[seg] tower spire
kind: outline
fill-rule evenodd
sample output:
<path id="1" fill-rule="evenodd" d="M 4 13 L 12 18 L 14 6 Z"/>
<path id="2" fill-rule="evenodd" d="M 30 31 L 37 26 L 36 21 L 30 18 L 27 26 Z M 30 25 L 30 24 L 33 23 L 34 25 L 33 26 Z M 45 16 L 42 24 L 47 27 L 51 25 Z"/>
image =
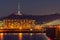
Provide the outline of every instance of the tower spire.
<path id="1" fill-rule="evenodd" d="M 22 15 L 20 11 L 20 2 L 18 2 L 18 15 Z"/>

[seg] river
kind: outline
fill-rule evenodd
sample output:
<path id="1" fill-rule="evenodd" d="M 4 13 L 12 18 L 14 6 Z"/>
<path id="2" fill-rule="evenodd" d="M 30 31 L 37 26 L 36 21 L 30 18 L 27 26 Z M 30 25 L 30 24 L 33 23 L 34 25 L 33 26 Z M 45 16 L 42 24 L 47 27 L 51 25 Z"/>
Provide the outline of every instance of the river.
<path id="1" fill-rule="evenodd" d="M 47 38 L 46 33 L 0 33 L 0 40 L 48 40 L 48 36 Z"/>

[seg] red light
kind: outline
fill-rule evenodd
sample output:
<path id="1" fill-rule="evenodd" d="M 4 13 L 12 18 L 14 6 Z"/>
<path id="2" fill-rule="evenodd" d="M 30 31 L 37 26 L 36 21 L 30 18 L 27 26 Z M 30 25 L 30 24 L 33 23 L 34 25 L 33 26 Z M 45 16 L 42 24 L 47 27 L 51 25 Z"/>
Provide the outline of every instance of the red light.
<path id="1" fill-rule="evenodd" d="M 52 40 L 52 38 L 48 38 L 48 40 Z"/>
<path id="2" fill-rule="evenodd" d="M 54 26 L 49 26 L 49 28 L 54 28 Z"/>

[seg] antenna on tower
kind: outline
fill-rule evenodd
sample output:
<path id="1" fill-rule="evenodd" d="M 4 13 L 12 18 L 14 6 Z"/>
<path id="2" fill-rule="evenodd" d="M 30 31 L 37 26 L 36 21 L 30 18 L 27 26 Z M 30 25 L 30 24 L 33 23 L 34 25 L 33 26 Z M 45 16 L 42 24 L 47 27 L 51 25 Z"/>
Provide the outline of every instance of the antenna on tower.
<path id="1" fill-rule="evenodd" d="M 20 11 L 20 2 L 18 2 L 18 15 L 22 15 Z"/>

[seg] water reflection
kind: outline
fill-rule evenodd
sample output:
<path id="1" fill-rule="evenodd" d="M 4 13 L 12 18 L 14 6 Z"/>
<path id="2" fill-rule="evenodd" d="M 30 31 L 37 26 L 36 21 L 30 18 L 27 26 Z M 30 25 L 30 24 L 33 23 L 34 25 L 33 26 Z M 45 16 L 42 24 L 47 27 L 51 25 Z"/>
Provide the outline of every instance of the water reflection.
<path id="1" fill-rule="evenodd" d="M 3 40 L 3 33 L 0 33 L 0 40 Z"/>
<path id="2" fill-rule="evenodd" d="M 18 37 L 19 39 L 19 35 L 16 33 L 4 33 L 4 37 L 3 40 L 19 40 Z"/>
<path id="3" fill-rule="evenodd" d="M 0 40 L 48 40 L 48 36 L 47 38 L 46 33 L 0 33 Z"/>
<path id="4" fill-rule="evenodd" d="M 22 40 L 23 34 L 21 33 L 19 33 L 19 40 Z"/>

